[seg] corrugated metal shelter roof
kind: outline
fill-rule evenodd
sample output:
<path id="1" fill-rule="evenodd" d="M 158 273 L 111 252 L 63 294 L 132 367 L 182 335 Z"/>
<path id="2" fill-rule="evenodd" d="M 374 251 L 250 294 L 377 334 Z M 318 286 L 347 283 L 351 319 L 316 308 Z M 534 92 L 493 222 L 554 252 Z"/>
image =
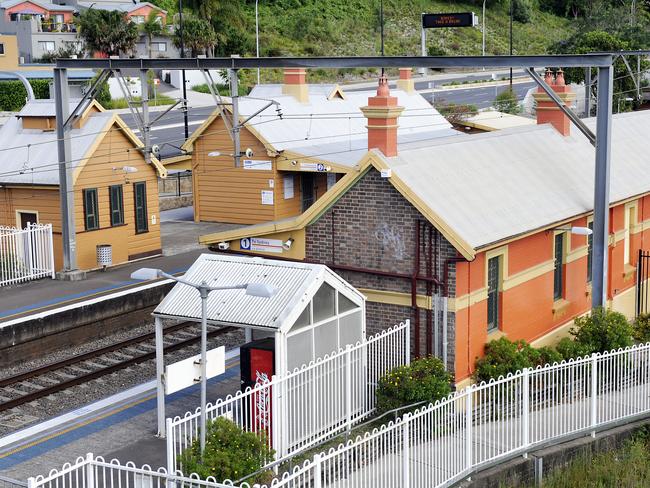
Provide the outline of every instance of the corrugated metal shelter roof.
<path id="1" fill-rule="evenodd" d="M 207 314 L 209 323 L 277 329 L 282 326 L 285 318 L 299 306 L 298 314 L 328 275 L 334 276 L 349 289 L 359 296 L 362 296 L 324 265 L 273 260 L 256 257 L 236 256 L 213 254 L 202 254 L 192 265 L 182 278 L 193 283 L 200 283 L 204 281 L 211 286 L 222 286 L 253 283 L 266 283 L 277 288 L 277 293 L 270 298 L 247 296 L 244 289 L 216 291 L 210 293 L 207 302 Z M 199 294 L 193 287 L 177 283 L 154 311 L 154 315 L 164 317 L 174 317 L 200 321 L 201 317 L 201 302 Z"/>
<path id="2" fill-rule="evenodd" d="M 459 138 L 443 138 L 418 148 L 401 148 L 398 156 L 389 159 L 376 152 L 399 179 L 457 235 L 475 249 L 532 231 L 589 212 L 593 211 L 595 151 L 585 137 L 575 129 L 569 137 L 563 137 L 550 125 L 509 129 Z M 612 128 L 611 180 L 610 201 L 614 203 L 650 191 L 650 172 L 647 168 L 650 140 L 647 133 L 650 123 L 650 111 L 614 115 Z M 595 118 L 585 121 L 595 131 Z"/>

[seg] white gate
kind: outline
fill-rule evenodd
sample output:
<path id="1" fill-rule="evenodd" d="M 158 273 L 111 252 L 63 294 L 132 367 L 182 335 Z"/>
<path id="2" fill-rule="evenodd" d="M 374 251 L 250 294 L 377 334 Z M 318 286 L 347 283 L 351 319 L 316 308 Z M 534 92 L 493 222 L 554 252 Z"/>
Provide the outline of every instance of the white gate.
<path id="1" fill-rule="evenodd" d="M 51 224 L 33 224 L 29 223 L 25 229 L 20 229 L 13 227 L 0 226 L 0 286 L 4 286 L 45 277 L 55 278 L 53 243 Z"/>

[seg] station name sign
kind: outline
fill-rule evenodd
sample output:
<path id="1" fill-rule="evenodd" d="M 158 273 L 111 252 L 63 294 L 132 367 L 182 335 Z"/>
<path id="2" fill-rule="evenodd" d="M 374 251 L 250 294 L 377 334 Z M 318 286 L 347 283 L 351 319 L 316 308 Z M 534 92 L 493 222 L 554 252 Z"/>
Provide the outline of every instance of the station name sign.
<path id="1" fill-rule="evenodd" d="M 478 17 L 472 12 L 467 12 L 463 13 L 452 13 L 430 14 L 422 14 L 422 28 L 439 28 L 462 27 L 472 27 L 478 24 Z"/>

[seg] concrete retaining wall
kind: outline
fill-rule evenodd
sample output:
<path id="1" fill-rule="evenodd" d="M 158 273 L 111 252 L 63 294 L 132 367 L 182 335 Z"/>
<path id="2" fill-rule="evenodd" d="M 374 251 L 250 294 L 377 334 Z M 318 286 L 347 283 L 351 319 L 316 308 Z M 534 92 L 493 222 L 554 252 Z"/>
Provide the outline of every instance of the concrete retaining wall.
<path id="1" fill-rule="evenodd" d="M 173 283 L 166 283 L 158 286 L 138 290 L 131 293 L 65 310 L 42 317 L 13 324 L 0 328 L 0 366 L 36 358 L 44 354 L 61 348 L 84 343 L 90 338 L 98 338 L 106 336 L 118 330 L 153 321 L 150 315 L 155 306 L 162 300 L 172 287 Z"/>
<path id="2" fill-rule="evenodd" d="M 520 457 L 473 475 L 471 481 L 463 481 L 457 486 L 476 488 L 505 488 L 519 486 L 535 486 L 536 478 L 545 477 L 554 471 L 564 469 L 574 460 L 621 448 L 626 441 L 630 440 L 635 433 L 650 426 L 650 417 L 638 421 L 598 433 L 595 438 L 588 436 L 582 437 L 546 448 L 531 452 L 527 458 Z"/>

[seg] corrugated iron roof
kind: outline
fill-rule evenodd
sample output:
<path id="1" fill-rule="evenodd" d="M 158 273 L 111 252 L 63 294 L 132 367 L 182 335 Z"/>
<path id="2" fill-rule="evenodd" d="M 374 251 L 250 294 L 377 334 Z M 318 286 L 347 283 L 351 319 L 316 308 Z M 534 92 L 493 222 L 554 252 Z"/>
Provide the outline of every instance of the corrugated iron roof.
<path id="1" fill-rule="evenodd" d="M 244 97 L 240 98 L 239 109 L 242 117 L 246 117 L 264 107 L 270 98 L 280 104 L 283 117 L 279 118 L 273 106 L 249 120 L 248 125 L 277 150 L 288 150 L 309 156 L 317 157 L 351 167 L 357 164 L 367 148 L 367 120 L 359 108 L 367 105 L 368 97 L 376 95 L 376 89 L 356 92 L 344 92 L 345 98 L 328 98 L 337 85 L 308 85 L 309 103 L 302 103 L 292 96 L 282 94 L 282 85 L 258 85 L 250 92 L 250 97 L 263 98 L 267 100 Z M 416 92 L 408 93 L 394 88 L 390 94 L 398 98 L 398 105 L 405 108 L 399 119 L 398 142 L 405 142 L 413 137 L 434 138 L 460 134 L 452 126 L 423 96 Z"/>
<path id="2" fill-rule="evenodd" d="M 564 138 L 551 125 L 535 125 L 458 138 L 445 138 L 412 147 L 401 148 L 398 156 L 388 159 L 377 153 L 414 194 L 459 236 L 475 249 L 547 226 L 593 210 L 595 153 L 592 145 L 575 128 L 570 136 Z M 650 191 L 650 173 L 647 169 L 647 159 L 650 152 L 650 138 L 647 133 L 650 126 L 650 111 L 614 115 L 612 126 L 611 179 L 610 202 L 616 202 Z M 595 131 L 595 118 L 585 121 Z"/>
<path id="3" fill-rule="evenodd" d="M 183 279 L 193 283 L 200 283 L 204 281 L 211 286 L 221 286 L 252 283 L 267 283 L 277 288 L 278 292 L 270 298 L 248 296 L 243 289 L 236 290 L 214 291 L 209 294 L 207 307 L 208 321 L 214 323 L 261 327 L 276 329 L 282 327 L 282 321 L 295 303 L 300 302 L 303 297 L 307 300 L 312 297 L 307 292 L 318 282 L 323 282 L 326 274 L 333 274 L 327 267 L 323 265 L 265 259 L 257 257 L 235 256 L 212 254 L 202 254 L 184 275 Z M 201 301 L 198 291 L 192 287 L 178 283 L 155 309 L 154 315 L 199 320 L 201 316 Z"/>

